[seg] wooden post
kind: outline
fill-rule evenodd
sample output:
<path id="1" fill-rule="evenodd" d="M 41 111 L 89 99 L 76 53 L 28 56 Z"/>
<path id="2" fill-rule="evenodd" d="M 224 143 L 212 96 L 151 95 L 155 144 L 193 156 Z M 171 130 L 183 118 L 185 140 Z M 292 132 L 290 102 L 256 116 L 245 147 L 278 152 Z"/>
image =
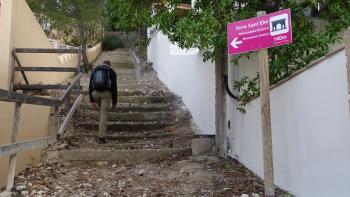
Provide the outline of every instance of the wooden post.
<path id="1" fill-rule="evenodd" d="M 270 89 L 269 78 L 268 49 L 263 49 L 258 52 L 259 59 L 260 75 L 260 89 L 261 111 L 262 134 L 263 142 L 264 174 L 265 196 L 270 197 L 275 196 L 274 181 L 273 156 L 272 147 L 272 134 L 271 127 L 270 104 L 270 99 L 269 95 Z M 265 11 L 257 12 L 257 16 L 261 16 L 266 15 Z"/>
<path id="2" fill-rule="evenodd" d="M 59 108 L 60 107 L 56 106 L 54 108 L 54 116 L 55 130 L 55 131 L 56 136 L 58 131 L 59 125 Z"/>
<path id="3" fill-rule="evenodd" d="M 226 93 L 224 87 L 224 76 L 227 64 L 226 65 L 227 62 L 225 56 L 227 54 L 225 49 L 218 49 L 216 53 L 215 66 L 216 93 L 215 98 L 216 102 L 215 107 L 216 111 L 215 115 L 216 141 L 216 147 L 218 152 L 220 156 L 225 157 L 227 156 L 226 123 Z"/>
<path id="4" fill-rule="evenodd" d="M 15 79 L 15 75 L 16 71 L 15 73 L 16 61 L 14 55 L 12 55 L 12 65 L 11 70 L 12 68 L 11 72 L 11 76 L 10 83 L 8 89 L 8 90 L 12 92 L 13 91 L 14 91 L 15 82 L 14 84 Z"/>
<path id="5" fill-rule="evenodd" d="M 78 50 L 77 59 L 78 59 L 77 62 L 77 74 L 80 74 L 81 73 L 81 69 L 80 65 L 81 61 L 81 49 L 79 46 Z M 80 79 L 79 82 L 77 84 L 77 98 L 80 94 Z"/>
<path id="6" fill-rule="evenodd" d="M 8 174 L 6 189 L 7 192 L 11 192 L 12 189 L 14 185 L 14 181 L 16 165 L 16 154 L 12 154 L 14 155 L 10 155 L 9 161 Z M 11 131 L 11 143 L 15 143 L 16 141 L 18 130 L 20 119 L 21 103 L 16 103 L 15 106 L 13 119 Z"/>
<path id="7" fill-rule="evenodd" d="M 70 107 L 71 94 L 69 92 L 68 95 L 65 99 L 64 104 L 65 102 L 65 111 L 66 115 L 70 110 L 71 105 Z M 69 83 L 67 83 L 68 88 L 71 84 Z"/>

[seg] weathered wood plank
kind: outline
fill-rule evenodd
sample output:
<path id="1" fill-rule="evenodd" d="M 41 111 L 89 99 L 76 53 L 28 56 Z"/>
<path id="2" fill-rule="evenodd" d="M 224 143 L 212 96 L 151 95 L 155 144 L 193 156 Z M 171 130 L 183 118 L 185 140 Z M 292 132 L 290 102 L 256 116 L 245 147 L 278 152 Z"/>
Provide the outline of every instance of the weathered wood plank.
<path id="1" fill-rule="evenodd" d="M 58 137 L 62 136 L 68 125 L 71 119 L 75 113 L 81 103 L 83 96 L 84 95 L 79 95 L 79 96 L 74 103 L 69 112 L 65 118 L 58 132 Z"/>
<path id="2" fill-rule="evenodd" d="M 11 143 L 15 143 L 17 138 L 18 131 L 20 119 L 21 103 L 16 103 L 15 106 L 13 118 L 12 122 L 11 135 Z M 11 154 L 9 159 L 8 174 L 7 180 L 6 191 L 10 192 L 12 190 L 14 183 L 15 172 L 16 166 L 16 154 Z"/>
<path id="3" fill-rule="evenodd" d="M 63 105 L 63 103 L 70 94 L 70 93 L 73 89 L 73 88 L 77 86 L 77 85 L 80 81 L 80 80 L 83 75 L 82 73 L 79 73 L 73 80 L 69 86 L 66 90 L 64 94 L 60 97 L 60 99 L 62 103 Z"/>
<path id="4" fill-rule="evenodd" d="M 54 136 L 50 136 L 52 137 L 47 137 L 38 139 L 30 140 L 19 142 L 14 143 L 0 146 L 0 157 L 5 156 L 12 155 L 20 152 L 37 148 L 41 147 L 45 147 L 55 142 L 56 141 L 56 137 Z"/>
<path id="5" fill-rule="evenodd" d="M 80 68 L 81 64 L 80 66 L 81 62 L 81 49 L 79 46 L 78 51 L 77 66 L 77 73 L 81 73 L 81 66 Z M 80 95 L 80 79 L 79 82 L 78 81 L 76 88 L 77 86 L 77 95 Z"/>
<path id="6" fill-rule="evenodd" d="M 62 102 L 61 100 L 52 99 L 34 96 L 26 95 L 18 93 L 12 92 L 6 90 L 0 89 L 0 101 L 8 102 L 12 102 L 30 104 L 36 105 L 51 106 L 60 106 Z"/>
<path id="7" fill-rule="evenodd" d="M 65 85 L 49 85 L 35 84 L 31 85 L 23 84 L 19 84 L 14 87 L 14 90 L 37 90 L 54 89 L 65 89 L 69 86 Z"/>
<path id="8" fill-rule="evenodd" d="M 74 53 L 74 54 L 78 53 L 78 49 L 57 49 L 41 48 L 16 48 L 15 51 L 17 53 L 55 53 L 59 54 L 66 53 Z"/>
<path id="9" fill-rule="evenodd" d="M 24 72 L 22 71 L 33 72 L 77 72 L 77 68 L 73 67 L 15 67 L 15 71 L 19 71 Z"/>
<path id="10" fill-rule="evenodd" d="M 64 102 L 65 107 L 65 111 L 67 114 L 70 110 L 71 106 L 71 93 L 69 93 Z M 70 85 L 70 83 L 67 83 L 67 87 L 71 86 Z"/>
<path id="11" fill-rule="evenodd" d="M 265 192 L 265 196 L 270 197 L 275 196 L 274 179 L 273 159 L 272 146 L 272 134 L 271 125 L 270 102 L 270 91 L 269 72 L 268 55 L 268 51 L 269 50 L 265 49 L 258 52 L 259 59 L 260 75 L 260 82 L 261 116 L 262 130 L 263 148 L 264 178 Z M 258 12 L 258 16 L 266 15 L 266 12 Z"/>
<path id="12" fill-rule="evenodd" d="M 22 67 L 21 63 L 17 55 L 13 50 L 12 53 L 12 54 L 15 60 L 16 61 L 19 68 L 23 68 Z M 25 71 L 21 71 L 21 73 L 23 77 L 24 81 L 25 79 L 26 84 L 29 84 L 29 82 L 27 78 L 25 73 L 23 72 Z"/>

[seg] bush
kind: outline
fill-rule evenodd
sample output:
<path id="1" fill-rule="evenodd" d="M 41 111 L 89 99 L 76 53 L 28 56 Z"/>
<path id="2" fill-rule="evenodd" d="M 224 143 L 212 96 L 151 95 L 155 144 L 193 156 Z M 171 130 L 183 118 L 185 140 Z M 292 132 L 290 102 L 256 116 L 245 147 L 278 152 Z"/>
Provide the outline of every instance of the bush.
<path id="1" fill-rule="evenodd" d="M 103 50 L 114 50 L 118 48 L 123 48 L 124 46 L 124 45 L 121 39 L 118 37 L 114 35 L 108 35 L 103 39 L 102 44 Z"/>

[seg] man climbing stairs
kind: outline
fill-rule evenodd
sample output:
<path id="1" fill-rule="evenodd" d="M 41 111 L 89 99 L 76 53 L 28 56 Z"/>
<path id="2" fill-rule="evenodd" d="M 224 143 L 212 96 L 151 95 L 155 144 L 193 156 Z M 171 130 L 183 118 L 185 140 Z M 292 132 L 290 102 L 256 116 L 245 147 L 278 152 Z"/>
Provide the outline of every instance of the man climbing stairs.
<path id="1" fill-rule="evenodd" d="M 63 159 L 68 160 L 83 160 L 81 161 L 96 160 L 116 161 L 125 162 L 140 162 L 152 159 L 157 159 L 177 153 L 182 153 L 190 151 L 190 140 L 192 136 L 192 132 L 189 125 L 191 116 L 182 103 L 180 98 L 172 94 L 166 89 L 166 95 L 163 94 L 155 96 L 150 95 L 157 91 L 145 90 L 142 83 L 137 82 L 134 66 L 128 51 L 120 49 L 112 52 L 106 52 L 100 57 L 98 61 L 111 60 L 112 68 L 118 73 L 118 104 L 116 110 L 108 112 L 107 139 L 108 144 L 96 144 L 99 122 L 99 112 L 91 106 L 89 102 L 89 97 L 86 90 L 88 84 L 84 83 L 84 97 L 80 112 L 78 113 L 73 121 L 73 128 L 69 134 L 64 138 L 68 145 L 69 150 L 63 150 L 59 152 L 59 156 Z"/>

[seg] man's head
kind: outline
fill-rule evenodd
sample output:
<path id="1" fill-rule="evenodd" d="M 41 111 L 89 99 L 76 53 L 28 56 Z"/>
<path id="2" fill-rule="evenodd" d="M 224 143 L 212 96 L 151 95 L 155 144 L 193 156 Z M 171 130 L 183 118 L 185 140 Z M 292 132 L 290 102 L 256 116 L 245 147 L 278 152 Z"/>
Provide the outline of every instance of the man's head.
<path id="1" fill-rule="evenodd" d="M 110 60 L 106 60 L 102 63 L 108 66 L 110 68 L 111 67 L 111 63 Z"/>

